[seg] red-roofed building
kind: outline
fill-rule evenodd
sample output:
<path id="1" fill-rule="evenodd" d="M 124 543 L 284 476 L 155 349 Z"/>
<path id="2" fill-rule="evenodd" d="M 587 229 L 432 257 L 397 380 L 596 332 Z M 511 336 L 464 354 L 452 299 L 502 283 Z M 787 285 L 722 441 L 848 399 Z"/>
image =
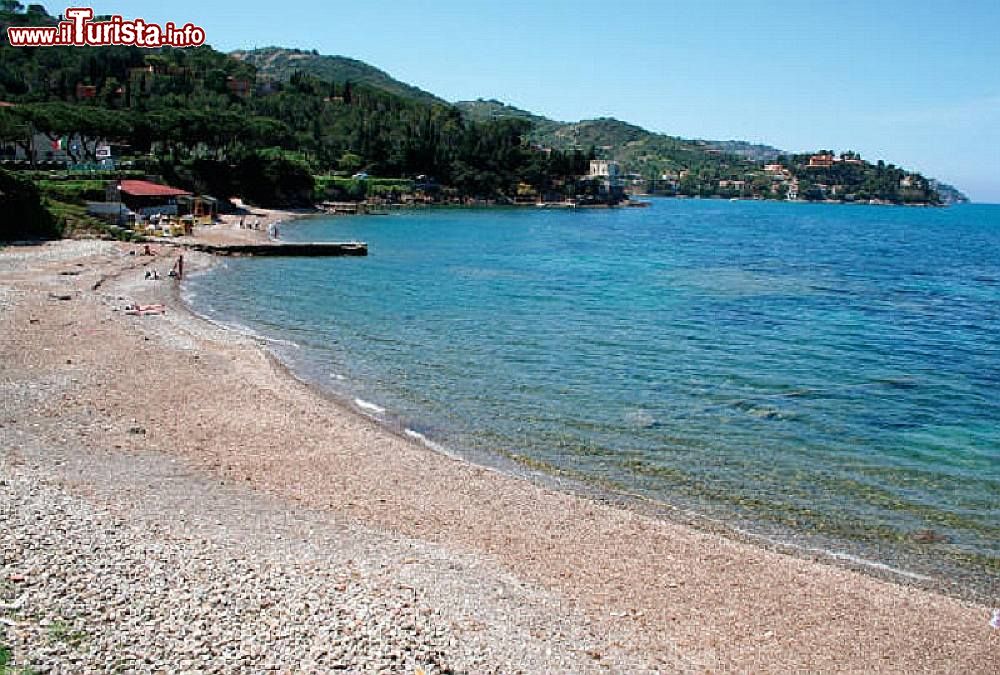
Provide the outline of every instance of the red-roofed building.
<path id="1" fill-rule="evenodd" d="M 184 196 L 190 196 L 190 192 L 169 186 L 143 180 L 125 179 L 109 183 L 107 193 L 107 201 L 112 202 L 122 201 L 133 212 L 146 214 L 153 213 L 176 213 L 176 198 Z"/>
<path id="2" fill-rule="evenodd" d="M 92 85 L 86 85 L 82 83 L 76 83 L 76 98 L 79 100 L 96 98 L 97 94 L 97 87 Z"/>
<path id="3" fill-rule="evenodd" d="M 176 197 L 192 194 L 187 191 L 156 183 L 149 181 L 129 179 L 124 179 L 120 181 L 120 189 L 122 193 L 137 197 Z"/>
<path id="4" fill-rule="evenodd" d="M 251 83 L 245 79 L 235 78 L 231 76 L 226 79 L 226 86 L 230 93 L 241 98 L 246 98 L 250 95 L 252 88 Z"/>

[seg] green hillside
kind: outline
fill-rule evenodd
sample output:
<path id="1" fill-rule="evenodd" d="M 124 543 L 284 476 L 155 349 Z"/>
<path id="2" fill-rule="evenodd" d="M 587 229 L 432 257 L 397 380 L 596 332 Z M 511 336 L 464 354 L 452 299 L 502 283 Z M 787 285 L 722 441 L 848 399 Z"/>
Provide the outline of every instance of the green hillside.
<path id="1" fill-rule="evenodd" d="M 444 100 L 418 88 L 396 80 L 383 71 L 361 61 L 341 56 L 320 55 L 316 52 L 276 47 L 267 47 L 249 51 L 234 51 L 230 55 L 234 58 L 254 66 L 258 75 L 280 81 L 288 81 L 298 71 L 324 81 L 339 84 L 351 83 L 364 85 L 403 97 L 434 104 L 447 104 Z"/>
<path id="2" fill-rule="evenodd" d="M 732 168 L 746 170 L 752 167 L 749 161 L 735 155 L 727 155 L 696 142 L 662 134 L 653 133 L 635 125 L 612 118 L 599 118 L 560 126 L 551 133 L 539 138 L 540 142 L 549 143 L 555 148 L 564 149 L 576 147 L 585 148 L 595 148 L 599 156 L 619 161 L 631 172 L 653 179 L 665 172 L 711 166 L 723 171 Z"/>
<path id="3" fill-rule="evenodd" d="M 688 140 L 652 132 L 635 125 L 612 118 L 603 118 L 570 123 L 555 121 L 497 101 L 480 99 L 476 101 L 463 101 L 455 104 L 468 118 L 480 121 L 509 118 L 524 120 L 534 125 L 528 135 L 529 139 L 541 145 L 565 151 L 576 149 L 586 151 L 593 149 L 598 156 L 619 161 L 631 172 L 640 174 L 648 178 L 656 178 L 666 172 L 711 166 L 728 175 L 730 169 L 747 169 L 752 161 L 758 161 L 762 154 L 777 156 L 781 152 L 767 146 L 754 146 L 748 143 L 736 141 L 719 142 Z"/>
<path id="4" fill-rule="evenodd" d="M 318 198 L 343 196 L 337 183 L 316 178 L 362 172 L 382 178 L 412 180 L 435 187 L 435 193 L 454 200 L 471 198 L 502 201 L 595 197 L 595 191 L 622 187 L 587 177 L 590 157 L 617 160 L 627 174 L 631 191 L 706 197 L 936 203 L 939 197 L 927 179 L 884 162 L 870 163 L 848 153 L 813 167 L 811 155 L 780 155 L 783 168 L 765 167 L 757 155 L 771 150 L 747 143 L 692 140 L 656 133 L 611 117 L 564 124 L 490 99 L 450 104 L 356 60 L 276 47 L 226 55 L 211 48 L 144 50 L 134 47 L 16 49 L 4 44 L 6 25 L 35 25 L 56 20 L 37 11 L 32 14 L 0 10 L 0 100 L 14 105 L 0 107 L 0 150 L 6 167 L 34 171 L 35 166 L 24 166 L 30 129 L 45 136 L 43 147 L 74 137 L 88 142 L 68 145 L 74 156 L 60 160 L 75 166 L 95 161 L 94 148 L 99 140 L 119 147 L 116 157 L 186 188 L 218 195 L 235 195 L 260 204 L 307 203 Z"/>
<path id="5" fill-rule="evenodd" d="M 652 132 L 633 124 L 612 118 L 601 118 L 570 123 L 555 121 L 497 101 L 480 99 L 455 104 L 468 118 L 478 120 L 517 119 L 533 125 L 526 137 L 533 143 L 565 152 L 576 149 L 619 162 L 627 173 L 639 176 L 635 185 L 640 190 L 689 196 L 741 198 L 792 199 L 902 203 L 961 203 L 966 197 L 953 188 L 887 163 L 863 161 L 854 153 L 848 152 L 831 160 L 831 166 L 810 166 L 811 153 L 792 154 L 767 145 L 735 140 L 719 141 L 693 140 Z M 770 162 L 772 168 L 769 172 L 763 167 Z"/>
<path id="6" fill-rule="evenodd" d="M 553 133 L 567 123 L 553 120 L 504 103 L 495 99 L 487 100 L 481 98 L 474 101 L 462 101 L 454 104 L 467 118 L 473 121 L 482 122 L 499 119 L 517 119 L 526 121 L 531 123 L 533 127 L 532 133 L 535 138 L 542 139 Z"/>
<path id="7" fill-rule="evenodd" d="M 114 161 L 138 173 L 160 175 L 169 183 L 196 192 L 226 197 L 234 195 L 257 205 L 308 205 L 324 199 L 366 198 L 386 186 L 411 186 L 418 182 L 436 199 L 447 201 L 470 199 L 509 201 L 522 192 L 575 192 L 575 177 L 586 172 L 588 158 L 579 153 L 541 153 L 524 139 L 530 123 L 506 118 L 478 123 L 464 118 L 456 108 L 414 88 L 396 83 L 403 93 L 388 91 L 390 79 L 375 69 L 349 60 L 306 59 L 311 64 L 347 63 L 357 67 L 325 80 L 304 69 L 291 70 L 286 82 L 261 73 L 251 59 L 239 59 L 208 47 L 150 50 L 128 47 L 18 49 L 5 44 L 7 26 L 55 23 L 43 10 L 30 13 L 0 10 L 0 140 L 0 164 L 34 183 L 49 205 L 79 207 L 104 193 L 78 189 L 72 171 L 97 171 L 96 145 L 114 146 Z M 356 185 L 334 179 L 350 177 L 360 171 L 373 177 Z M 278 72 L 282 58 L 274 57 L 269 72 Z M 275 50 L 286 56 L 295 52 Z"/>
<path id="8" fill-rule="evenodd" d="M 863 168 L 821 176 L 807 167 L 807 155 L 792 161 L 792 155 L 771 146 L 736 140 L 691 140 L 650 131 L 612 117 L 564 123 L 495 100 L 458 101 L 452 108 L 472 124 L 516 123 L 525 125 L 525 140 L 532 144 L 564 153 L 575 152 L 618 161 L 628 173 L 640 176 L 647 181 L 667 179 L 670 184 L 667 193 L 708 196 L 784 198 L 787 185 L 777 185 L 762 169 L 764 162 L 785 161 L 789 170 L 788 180 L 801 179 L 809 199 L 871 199 L 891 201 L 936 201 L 937 195 L 921 175 L 915 182 L 927 189 L 900 189 L 898 182 L 908 173 L 891 165 L 865 163 Z M 354 60 L 295 50 L 269 48 L 232 54 L 258 68 L 258 76 L 289 80 L 297 73 L 334 83 L 361 82 L 415 101 L 449 105 L 426 92 L 396 81 L 381 71 Z M 647 189 L 660 189 L 652 184 Z"/>
<path id="9" fill-rule="evenodd" d="M 469 119 L 480 121 L 503 118 L 523 119 L 533 124 L 532 139 L 547 146 L 564 148 L 576 146 L 583 148 L 592 145 L 602 148 L 615 157 L 634 159 L 637 154 L 621 146 L 628 143 L 635 143 L 667 152 L 663 159 L 670 160 L 670 153 L 678 154 L 689 153 L 712 155 L 722 154 L 745 158 L 755 162 L 770 161 L 788 153 L 771 146 L 736 140 L 719 141 L 705 140 L 686 140 L 648 131 L 638 126 L 612 119 L 589 120 L 573 123 L 556 121 L 495 100 L 478 99 L 474 101 L 462 101 L 455 104 Z"/>

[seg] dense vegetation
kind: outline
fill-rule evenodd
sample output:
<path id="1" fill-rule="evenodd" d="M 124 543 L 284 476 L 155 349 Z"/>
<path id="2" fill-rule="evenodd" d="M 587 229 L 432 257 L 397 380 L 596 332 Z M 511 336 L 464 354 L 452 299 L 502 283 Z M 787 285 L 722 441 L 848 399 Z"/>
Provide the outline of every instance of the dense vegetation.
<path id="1" fill-rule="evenodd" d="M 880 160 L 876 164 L 839 162 L 827 167 L 809 167 L 810 155 L 790 155 L 779 160 L 799 179 L 799 191 L 803 198 L 813 200 L 832 198 L 846 198 L 862 201 L 876 199 L 897 203 L 916 203 L 935 202 L 938 198 L 927 180 L 918 174 L 913 174 Z M 820 152 L 831 154 L 828 150 Z"/>
<path id="2" fill-rule="evenodd" d="M 309 51 L 272 47 L 250 50 L 240 50 L 230 53 L 233 57 L 252 65 L 262 78 L 280 81 L 289 81 L 296 73 L 307 73 L 323 81 L 340 84 L 354 83 L 430 104 L 448 105 L 446 101 L 414 86 L 396 80 L 384 72 L 364 62 L 342 56 L 319 55 L 315 50 Z"/>
<path id="3" fill-rule="evenodd" d="M 746 143 L 689 140 L 652 132 L 618 120 L 605 118 L 574 123 L 558 122 L 490 100 L 452 105 L 355 60 L 275 48 L 226 55 L 208 47 L 151 51 L 128 47 L 76 48 L 14 48 L 0 45 L 0 100 L 15 104 L 0 108 L 0 145 L 27 147 L 31 129 L 53 140 L 76 136 L 113 143 L 137 170 L 158 174 L 181 187 L 222 196 L 234 195 L 260 205 L 303 204 L 322 199 L 358 198 L 420 188 L 438 195 L 506 200 L 529 195 L 572 196 L 592 192 L 596 187 L 577 179 L 593 156 L 617 160 L 626 168 L 634 189 L 687 196 L 785 198 L 795 182 L 800 198 L 935 202 L 938 196 L 929 180 L 883 163 L 846 164 L 819 169 L 808 167 L 808 158 Z M 9 24 L 36 25 L 55 21 L 34 4 L 28 13 L 9 10 L 0 10 L 0 32 Z M 763 169 L 764 160 L 781 162 L 789 172 L 781 182 Z M 74 162 L 93 161 L 94 144 L 81 143 L 74 152 Z M 356 171 L 397 182 L 350 182 Z"/>
<path id="4" fill-rule="evenodd" d="M 314 200 L 313 176 L 336 172 L 348 174 L 358 171 L 389 178 L 419 179 L 425 184 L 443 185 L 457 195 L 493 199 L 515 194 L 523 181 L 542 191 L 584 170 L 588 158 L 581 152 L 539 153 L 523 141 L 529 125 L 519 120 L 470 121 L 455 108 L 426 97 L 413 98 L 360 82 L 331 82 L 297 71 L 285 82 L 257 82 L 255 66 L 207 47 L 183 50 L 165 49 L 154 52 L 129 47 L 16 49 L 0 46 L 0 99 L 16 105 L 0 108 L 0 142 L 25 146 L 31 129 L 46 133 L 52 140 L 76 134 L 117 144 L 151 173 L 159 173 L 185 187 L 227 196 L 238 195 L 260 204 L 295 203 Z M 0 30 L 12 23 L 34 25 L 47 21 L 44 15 L 0 12 Z M 80 144 L 78 161 L 90 159 L 86 144 Z"/>
<path id="5" fill-rule="evenodd" d="M 612 154 L 619 154 L 615 151 L 624 143 L 642 139 L 648 136 L 663 136 L 624 122 L 610 119 L 585 121 L 574 123 L 556 121 L 504 103 L 494 99 L 480 99 L 472 101 L 462 101 L 455 104 L 470 119 L 480 121 L 510 117 L 530 121 L 533 128 L 529 136 L 532 141 L 549 146 L 566 146 L 576 135 L 591 136 L 591 141 L 597 145 L 612 148 Z M 695 140 L 691 141 L 667 136 L 675 142 L 672 146 L 692 152 L 740 157 L 757 162 L 774 160 L 787 153 L 771 146 L 735 140 L 719 141 Z M 588 127 L 605 127 L 601 130 L 586 131 Z M 663 150 L 669 151 L 670 145 Z"/>
<path id="6" fill-rule="evenodd" d="M 0 221 L 0 241 L 58 238 L 63 233 L 54 215 L 43 205 L 41 196 L 35 185 L 29 180 L 20 178 L 9 172 L 0 169 L 0 214 L 4 214 Z"/>
<path id="7" fill-rule="evenodd" d="M 737 141 L 690 140 L 652 132 L 611 117 L 570 123 L 554 121 L 495 100 L 481 100 L 456 103 L 471 119 L 517 119 L 529 121 L 533 126 L 528 138 L 535 143 L 559 149 L 592 148 L 598 156 L 619 161 L 637 180 L 641 190 L 684 196 L 786 199 L 792 181 L 797 182 L 799 198 L 810 200 L 866 201 L 872 199 L 895 203 L 935 203 L 943 197 L 937 193 L 937 183 L 883 162 L 846 163 L 838 161 L 831 167 L 809 167 L 810 154 L 787 153 L 770 146 Z M 763 165 L 777 162 L 788 170 L 782 181 L 775 181 L 775 174 L 766 172 Z M 964 196 L 943 186 L 944 200 L 962 201 Z M 900 182 L 911 183 L 904 188 Z"/>

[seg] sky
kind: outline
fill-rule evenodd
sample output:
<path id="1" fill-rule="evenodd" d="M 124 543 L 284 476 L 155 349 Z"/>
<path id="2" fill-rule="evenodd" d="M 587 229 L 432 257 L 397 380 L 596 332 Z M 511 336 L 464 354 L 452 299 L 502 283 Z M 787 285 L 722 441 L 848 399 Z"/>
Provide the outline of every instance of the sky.
<path id="1" fill-rule="evenodd" d="M 97 13 L 115 13 L 156 22 L 194 23 L 206 29 L 210 45 L 225 51 L 277 45 L 357 58 L 450 101 L 491 97 L 566 122 L 609 115 L 656 131 L 689 138 L 761 142 L 790 151 L 824 149 L 860 151 L 866 159 L 882 159 L 956 185 L 976 201 L 1000 202 L 1000 0 L 954 1 L 900 0 L 765 2 L 753 0 L 633 1 L 627 3 L 547 0 L 422 0 L 416 3 L 380 0 L 310 0 L 281 2 L 178 0 L 100 0 L 93 5 Z"/>

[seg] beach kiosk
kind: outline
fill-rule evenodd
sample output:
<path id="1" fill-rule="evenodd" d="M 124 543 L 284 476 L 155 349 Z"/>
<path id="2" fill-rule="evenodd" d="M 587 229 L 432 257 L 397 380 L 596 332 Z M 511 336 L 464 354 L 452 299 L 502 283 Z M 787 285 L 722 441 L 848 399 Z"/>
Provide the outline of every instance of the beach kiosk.
<path id="1" fill-rule="evenodd" d="M 198 225 L 206 225 L 211 224 L 218 214 L 218 200 L 210 196 L 204 195 L 189 195 L 177 197 L 176 201 L 178 208 L 178 213 L 182 218 L 190 216 L 188 220 Z"/>
<path id="2" fill-rule="evenodd" d="M 177 216 L 177 199 L 192 194 L 184 190 L 144 180 L 123 179 L 119 181 L 112 182 L 109 186 L 109 192 L 114 191 L 124 205 L 137 214 L 147 217 L 155 215 L 164 216 Z M 109 198 L 109 202 L 117 200 Z"/>

